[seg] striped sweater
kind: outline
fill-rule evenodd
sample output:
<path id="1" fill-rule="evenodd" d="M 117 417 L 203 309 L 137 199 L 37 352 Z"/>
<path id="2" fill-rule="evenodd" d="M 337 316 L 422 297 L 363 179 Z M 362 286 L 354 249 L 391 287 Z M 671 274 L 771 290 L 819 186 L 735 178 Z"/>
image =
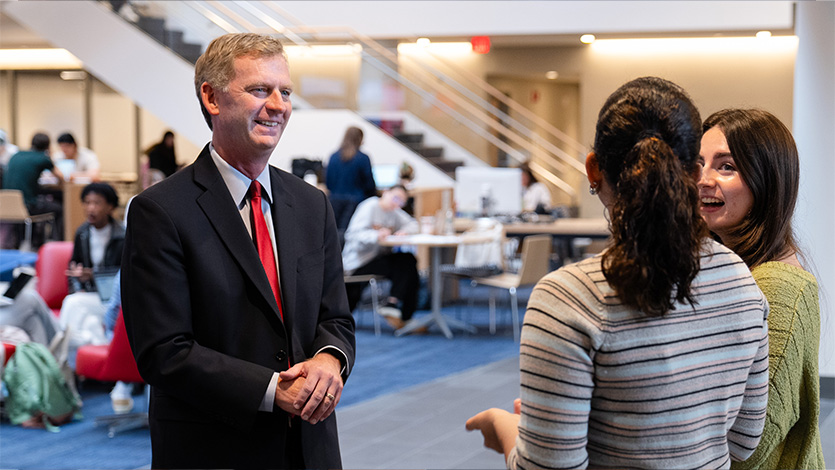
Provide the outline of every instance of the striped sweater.
<path id="1" fill-rule="evenodd" d="M 731 460 L 745 460 L 757 446 L 764 425 L 768 386 L 767 303 L 745 264 L 726 247 L 708 240 L 703 251 L 700 271 L 693 284 L 695 305 L 681 304 L 663 317 L 652 317 L 622 305 L 602 274 L 600 255 L 552 272 L 539 282 L 529 301 L 523 329 L 520 353 L 522 409 L 516 446 L 508 457 L 508 468 L 728 468 Z"/>

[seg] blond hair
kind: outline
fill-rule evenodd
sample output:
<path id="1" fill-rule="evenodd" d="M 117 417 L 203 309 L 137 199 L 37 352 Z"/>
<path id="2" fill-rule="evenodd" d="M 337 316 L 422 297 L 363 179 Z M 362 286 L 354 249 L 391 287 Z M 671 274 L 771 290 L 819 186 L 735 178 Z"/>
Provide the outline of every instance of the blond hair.
<path id="1" fill-rule="evenodd" d="M 221 36 L 213 40 L 196 62 L 194 80 L 196 94 L 200 103 L 201 110 L 208 125 L 212 129 L 210 115 L 203 104 L 201 89 L 203 83 L 207 83 L 215 89 L 228 92 L 228 85 L 234 78 L 235 73 L 234 64 L 235 59 L 244 56 L 260 58 L 279 55 L 286 60 L 286 56 L 282 43 L 277 39 L 267 35 L 251 33 L 233 33 Z"/>

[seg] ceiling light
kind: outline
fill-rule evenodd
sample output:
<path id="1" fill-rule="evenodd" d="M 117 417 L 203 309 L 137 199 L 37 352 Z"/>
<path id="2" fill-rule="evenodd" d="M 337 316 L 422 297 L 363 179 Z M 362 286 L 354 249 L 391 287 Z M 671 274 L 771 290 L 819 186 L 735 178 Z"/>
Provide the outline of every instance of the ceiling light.
<path id="1" fill-rule="evenodd" d="M 585 34 L 580 37 L 580 41 L 585 44 L 590 44 L 594 42 L 596 38 L 593 34 Z"/>
<path id="2" fill-rule="evenodd" d="M 553 80 L 557 79 L 559 75 L 557 71 L 547 71 L 545 75 L 547 79 Z"/>
<path id="3" fill-rule="evenodd" d="M 71 70 L 69 71 L 64 71 L 60 72 L 60 78 L 65 81 L 76 80 L 82 80 L 86 79 L 87 75 L 86 71 L 80 70 Z"/>
<path id="4" fill-rule="evenodd" d="M 756 33 L 756 38 L 761 39 L 766 39 L 771 37 L 772 35 L 773 34 L 769 31 L 767 31 L 763 30 L 765 31 L 760 31 Z"/>
<path id="5" fill-rule="evenodd" d="M 449 56 L 456 56 L 469 55 L 473 53 L 473 48 L 471 42 L 434 42 L 424 46 L 416 43 L 400 43 L 397 47 L 398 53 L 419 55 L 428 53 L 435 54 L 439 54 Z"/>
<path id="6" fill-rule="evenodd" d="M 0 49 L 0 69 L 20 70 L 29 69 L 70 69 L 82 67 L 82 62 L 65 49 Z"/>
<path id="7" fill-rule="evenodd" d="M 417 39 L 416 44 L 417 46 L 422 47 L 427 47 L 429 46 L 431 42 L 429 38 L 424 37 L 422 38 Z"/>
<path id="8" fill-rule="evenodd" d="M 625 55 L 648 56 L 656 54 L 701 54 L 707 56 L 714 54 L 772 54 L 797 50 L 798 40 L 797 36 L 775 36 L 766 41 L 759 40 L 754 37 L 692 38 L 646 38 L 599 40 L 590 46 L 595 54 L 617 55 L 622 57 Z"/>

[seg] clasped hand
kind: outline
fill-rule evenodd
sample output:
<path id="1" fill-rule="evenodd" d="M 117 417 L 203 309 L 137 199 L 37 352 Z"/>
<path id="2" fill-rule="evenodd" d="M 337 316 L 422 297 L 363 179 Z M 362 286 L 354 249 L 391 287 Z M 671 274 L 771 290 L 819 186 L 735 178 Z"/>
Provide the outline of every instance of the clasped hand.
<path id="1" fill-rule="evenodd" d="M 276 389 L 275 403 L 283 410 L 293 415 L 299 415 L 304 420 L 314 424 L 327 418 L 334 410 L 341 397 L 343 382 L 340 374 L 341 364 L 339 360 L 330 354 L 321 352 L 309 360 L 295 365 L 289 369 L 278 374 L 280 380 Z"/>

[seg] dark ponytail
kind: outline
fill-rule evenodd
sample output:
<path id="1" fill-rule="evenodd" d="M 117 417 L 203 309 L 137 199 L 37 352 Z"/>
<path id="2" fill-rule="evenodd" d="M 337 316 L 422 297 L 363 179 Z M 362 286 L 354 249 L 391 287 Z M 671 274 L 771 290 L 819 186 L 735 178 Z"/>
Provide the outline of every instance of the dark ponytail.
<path id="1" fill-rule="evenodd" d="M 612 244 L 602 258 L 604 276 L 624 304 L 651 315 L 662 315 L 673 309 L 676 302 L 694 302 L 690 284 L 699 272 L 702 243 L 708 233 L 698 210 L 698 191 L 694 177 L 701 135 L 699 114 L 685 92 L 675 84 L 661 79 L 648 77 L 635 80 L 624 85 L 609 98 L 600 113 L 594 151 L 604 176 L 615 193 L 611 210 Z"/>

